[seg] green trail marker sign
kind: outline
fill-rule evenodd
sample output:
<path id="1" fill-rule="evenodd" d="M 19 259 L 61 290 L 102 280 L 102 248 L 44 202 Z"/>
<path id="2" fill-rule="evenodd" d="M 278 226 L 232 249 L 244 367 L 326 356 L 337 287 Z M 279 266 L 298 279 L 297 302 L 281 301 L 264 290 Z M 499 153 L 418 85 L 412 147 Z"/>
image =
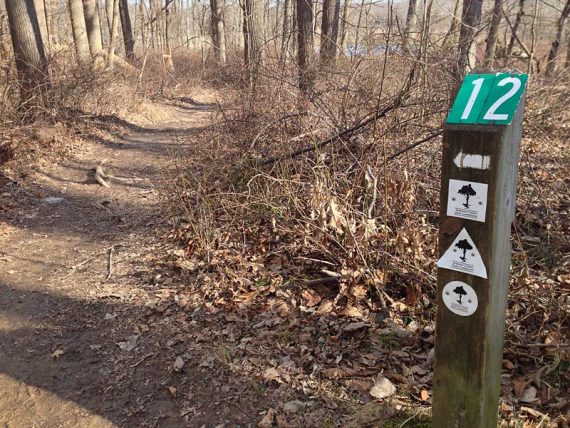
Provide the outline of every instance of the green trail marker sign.
<path id="1" fill-rule="evenodd" d="M 496 74 L 474 74 L 466 76 L 446 121 L 447 124 L 487 124 L 510 125 L 515 115 L 526 86 L 528 75 L 524 74 L 517 75 L 502 73 Z"/>
<path id="2" fill-rule="evenodd" d="M 436 428 L 497 428 L 499 393 L 510 261 L 510 230 L 515 211 L 517 175 L 527 75 L 504 74 L 475 74 L 466 76 L 446 121 L 443 142 L 438 271 L 438 305 L 433 386 L 433 413 L 432 426 Z"/>

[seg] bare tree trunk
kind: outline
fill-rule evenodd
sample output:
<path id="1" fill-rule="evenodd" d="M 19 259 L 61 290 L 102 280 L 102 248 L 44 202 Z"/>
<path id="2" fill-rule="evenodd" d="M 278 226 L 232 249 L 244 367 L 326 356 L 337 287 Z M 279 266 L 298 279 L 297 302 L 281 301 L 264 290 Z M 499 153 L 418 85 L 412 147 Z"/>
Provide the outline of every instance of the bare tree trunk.
<path id="1" fill-rule="evenodd" d="M 408 5 L 404 34 L 407 37 L 411 31 L 414 31 L 417 24 L 417 11 L 416 13 L 417 5 L 417 0 L 409 0 Z"/>
<path id="2" fill-rule="evenodd" d="M 115 46 L 116 38 L 118 30 L 119 16 L 119 0 L 107 0 L 107 5 L 111 5 L 106 7 L 108 15 L 110 9 L 110 16 L 107 17 L 110 21 L 110 40 L 108 50 L 108 66 L 112 69 L 115 53 Z"/>
<path id="3" fill-rule="evenodd" d="M 255 79 L 258 69 L 262 64 L 264 59 L 263 38 L 263 5 L 262 0 L 244 0 L 244 6 L 243 10 L 244 14 L 244 57 L 246 67 L 249 69 L 251 78 Z"/>
<path id="4" fill-rule="evenodd" d="M 344 0 L 342 16 L 342 25 L 341 36 L 339 44 L 342 54 L 344 55 L 346 48 L 346 40 L 348 29 L 349 7 L 351 0 Z"/>
<path id="5" fill-rule="evenodd" d="M 49 46 L 49 32 L 47 20 L 47 13 L 45 0 L 34 0 L 34 4 L 39 26 L 41 36 L 44 43 L 44 49 L 46 53 L 50 50 L 48 48 Z"/>
<path id="6" fill-rule="evenodd" d="M 147 38 L 145 18 L 145 8 L 144 1 L 142 0 L 139 2 L 140 28 L 141 37 L 143 52 L 143 56 L 146 60 L 147 50 Z"/>
<path id="7" fill-rule="evenodd" d="M 483 0 L 463 0 L 463 7 L 458 49 L 457 56 L 457 67 L 456 76 L 461 80 L 466 71 L 474 67 L 475 59 L 473 53 L 474 43 L 476 35 L 480 27 L 482 7 Z"/>
<path id="8" fill-rule="evenodd" d="M 323 0 L 323 7 L 321 33 L 320 56 L 322 64 L 331 65 L 336 61 L 337 53 L 337 44 L 339 25 L 340 4 L 340 0 Z"/>
<path id="9" fill-rule="evenodd" d="M 538 0 L 534 0 L 533 14 L 532 18 L 531 27 L 531 36 L 532 34 L 531 45 L 528 61 L 527 72 L 529 74 L 532 72 L 535 53 L 537 41 L 537 37 L 536 24 L 538 16 Z M 538 62 L 537 64 L 537 70 L 538 68 Z"/>
<path id="10" fill-rule="evenodd" d="M 283 11 L 283 17 L 282 36 L 280 58 L 281 62 L 285 63 L 287 61 L 289 41 L 291 32 L 290 27 L 290 18 L 291 14 L 290 13 L 291 5 L 290 0 L 284 0 Z"/>
<path id="11" fill-rule="evenodd" d="M 568 70 L 570 70 L 570 28 L 567 28 L 566 32 L 567 36 L 567 49 L 565 63 L 565 68 Z"/>
<path id="12" fill-rule="evenodd" d="M 363 12 L 364 14 L 366 0 L 361 0 L 361 3 L 359 9 L 359 13 L 356 27 L 354 43 L 354 48 L 353 55 L 357 55 L 361 50 L 359 46 L 360 44 L 360 31 L 362 20 Z"/>
<path id="13" fill-rule="evenodd" d="M 48 82 L 47 66 L 43 42 L 34 6 L 33 0 L 5 0 L 16 66 L 20 85 L 20 109 L 26 113 L 35 107 L 40 107 L 46 104 L 45 92 Z"/>
<path id="14" fill-rule="evenodd" d="M 83 7 L 90 52 L 93 59 L 103 50 L 102 41 L 101 26 L 99 17 L 98 4 L 97 0 L 83 0 Z"/>
<path id="15" fill-rule="evenodd" d="M 312 0 L 297 0 L 297 24 L 298 28 L 297 35 L 297 60 L 299 71 L 299 87 L 302 92 L 306 94 L 312 91 L 314 84 L 314 74 L 312 68 L 312 61 L 314 53 L 313 20 Z"/>
<path id="16" fill-rule="evenodd" d="M 548 62 L 546 67 L 545 74 L 548 77 L 552 77 L 556 69 L 557 62 L 560 48 L 565 21 L 570 13 L 570 0 L 567 0 L 564 8 L 557 22 L 557 29 L 556 33 L 555 38 L 552 43 L 548 58 Z"/>
<path id="17" fill-rule="evenodd" d="M 484 66 L 489 69 L 493 67 L 498 36 L 498 31 L 503 12 L 502 11 L 503 4 L 503 0 L 495 0 L 494 5 L 492 18 L 487 40 L 484 61 Z"/>
<path id="18" fill-rule="evenodd" d="M 91 62 L 91 55 L 89 49 L 89 44 L 87 36 L 86 24 L 83 9 L 82 0 L 69 0 L 69 6 L 71 18 L 73 37 L 78 65 L 85 66 Z"/>
<path id="19" fill-rule="evenodd" d="M 130 15 L 128 7 L 128 0 L 119 0 L 119 8 L 121 24 L 122 31 L 124 44 L 125 48 L 125 55 L 128 60 L 134 61 L 135 57 L 134 48 L 134 41 L 131 22 Z"/>
<path id="20" fill-rule="evenodd" d="M 517 32 L 520 24 L 524 15 L 524 8 L 525 0 L 519 0 L 519 8 L 513 25 L 511 37 L 506 51 L 506 56 L 507 58 L 511 56 L 512 52 L 516 39 Z"/>
<path id="21" fill-rule="evenodd" d="M 215 52 L 215 56 L 219 64 L 224 64 L 226 61 L 225 29 L 225 27 L 222 12 L 222 0 L 210 0 L 211 16 L 211 29 L 213 44 Z"/>
<path id="22" fill-rule="evenodd" d="M 449 29 L 445 36 L 442 44 L 443 48 L 449 48 L 455 45 L 456 36 L 457 28 L 460 22 L 461 18 L 461 0 L 456 0 L 455 3 L 453 15 L 451 24 Z"/>
<path id="23" fill-rule="evenodd" d="M 174 64 L 172 58 L 172 52 L 170 44 L 171 20 L 171 12 L 168 8 L 165 11 L 166 16 L 165 17 L 164 45 L 163 54 L 164 64 L 168 71 L 174 72 Z"/>

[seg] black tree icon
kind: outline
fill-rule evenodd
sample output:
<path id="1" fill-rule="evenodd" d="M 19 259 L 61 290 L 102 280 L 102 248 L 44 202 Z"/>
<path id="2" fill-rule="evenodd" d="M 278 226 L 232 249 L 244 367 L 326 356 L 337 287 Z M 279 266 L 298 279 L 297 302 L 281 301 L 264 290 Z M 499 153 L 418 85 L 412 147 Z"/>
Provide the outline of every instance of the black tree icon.
<path id="1" fill-rule="evenodd" d="M 459 189 L 458 193 L 466 197 L 466 202 L 463 206 L 468 209 L 469 207 L 469 199 L 471 196 L 475 196 L 477 193 L 470 184 L 466 185 L 465 185 Z"/>
<path id="2" fill-rule="evenodd" d="M 468 294 L 462 286 L 458 286 L 452 291 L 455 293 L 459 296 L 458 304 L 462 304 L 462 297 Z"/>
<path id="3" fill-rule="evenodd" d="M 466 262 L 466 252 L 474 248 L 472 246 L 467 239 L 463 239 L 458 241 L 454 246 L 462 250 L 463 250 L 463 256 L 459 258 L 464 262 Z"/>

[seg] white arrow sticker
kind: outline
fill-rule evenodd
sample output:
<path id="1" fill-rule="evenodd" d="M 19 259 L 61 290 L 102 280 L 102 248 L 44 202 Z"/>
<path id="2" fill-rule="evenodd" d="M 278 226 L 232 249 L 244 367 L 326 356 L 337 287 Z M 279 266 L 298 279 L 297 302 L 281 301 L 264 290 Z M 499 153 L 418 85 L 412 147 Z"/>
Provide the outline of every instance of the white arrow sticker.
<path id="1" fill-rule="evenodd" d="M 487 278 L 487 271 L 480 254 L 475 244 L 469 235 L 465 228 L 463 228 L 451 245 L 438 261 L 437 266 L 441 268 L 447 269 L 470 274 L 483 278 Z"/>
<path id="2" fill-rule="evenodd" d="M 485 156 L 477 154 L 467 154 L 460 151 L 453 160 L 456 166 L 460 168 L 468 168 L 484 170 L 489 169 L 490 163 L 490 156 L 486 155 Z"/>
<path id="3" fill-rule="evenodd" d="M 485 217 L 487 201 L 488 184 L 451 179 L 449 179 L 449 186 L 447 208 L 447 215 L 481 222 L 485 222 Z"/>
<path id="4" fill-rule="evenodd" d="M 443 288 L 443 295 L 442 293 L 443 300 L 447 308 L 454 313 L 461 316 L 470 316 L 475 312 L 478 306 L 478 298 L 473 288 L 464 282 L 458 281 L 452 281 Z"/>

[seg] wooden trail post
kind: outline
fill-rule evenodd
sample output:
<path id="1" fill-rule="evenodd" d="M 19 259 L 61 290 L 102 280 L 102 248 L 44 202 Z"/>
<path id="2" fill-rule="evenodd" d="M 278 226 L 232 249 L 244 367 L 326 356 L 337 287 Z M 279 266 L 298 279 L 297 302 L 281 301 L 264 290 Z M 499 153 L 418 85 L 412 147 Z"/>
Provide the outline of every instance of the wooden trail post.
<path id="1" fill-rule="evenodd" d="M 496 428 L 497 423 L 503 343 L 511 251 L 510 242 L 510 231 L 515 211 L 517 175 L 527 75 L 497 74 L 475 74 L 466 76 L 447 119 L 444 132 L 442 168 L 438 274 L 438 305 L 433 386 L 433 410 L 432 427 L 437 428 Z"/>

